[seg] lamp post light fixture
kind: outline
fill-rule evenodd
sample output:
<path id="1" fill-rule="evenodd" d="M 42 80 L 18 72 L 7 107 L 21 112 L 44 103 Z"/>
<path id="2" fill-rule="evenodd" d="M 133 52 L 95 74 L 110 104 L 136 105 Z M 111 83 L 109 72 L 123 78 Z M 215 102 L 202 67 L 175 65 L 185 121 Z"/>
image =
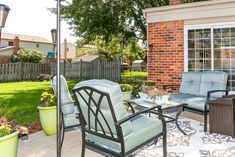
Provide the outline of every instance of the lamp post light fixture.
<path id="1" fill-rule="evenodd" d="M 57 40 L 57 29 L 51 29 L 51 34 L 53 46 L 53 53 L 55 53 Z"/>
<path id="2" fill-rule="evenodd" d="M 10 11 L 10 9 L 7 5 L 1 4 L 0 5 L 0 45 L 1 43 L 1 36 L 2 28 L 6 27 L 5 26 L 5 25 L 9 11 Z"/>

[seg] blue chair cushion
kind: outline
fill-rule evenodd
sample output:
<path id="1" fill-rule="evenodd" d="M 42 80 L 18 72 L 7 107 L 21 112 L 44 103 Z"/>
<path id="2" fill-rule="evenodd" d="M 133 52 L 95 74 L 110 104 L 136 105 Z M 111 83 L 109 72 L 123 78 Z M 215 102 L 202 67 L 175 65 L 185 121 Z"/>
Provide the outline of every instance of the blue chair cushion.
<path id="1" fill-rule="evenodd" d="M 186 105 L 187 103 L 188 107 L 202 111 L 204 111 L 204 108 L 207 97 L 203 96 L 198 96 L 186 94 L 178 93 L 179 94 L 174 94 L 173 97 L 172 101 L 185 103 Z M 210 101 L 211 100 L 213 100 L 217 98 L 215 97 L 211 97 Z M 209 110 L 209 106 L 207 106 L 207 110 Z"/>
<path id="2" fill-rule="evenodd" d="M 132 129 L 130 133 L 128 135 L 124 136 L 125 150 L 125 152 L 127 152 L 132 149 L 141 144 L 153 138 L 162 132 L 162 122 L 158 119 L 149 117 L 142 115 L 138 116 L 135 119 L 131 120 Z M 119 143 L 102 138 L 94 135 L 88 134 L 87 138 L 97 143 L 98 144 L 102 145 L 114 151 L 119 152 L 121 151 L 121 147 Z"/>
<path id="3" fill-rule="evenodd" d="M 228 74 L 224 72 L 215 71 L 212 71 L 208 72 L 203 72 L 201 75 L 201 81 L 199 93 L 200 96 L 207 96 L 208 91 L 217 90 L 225 90 L 227 85 Z M 225 93 L 220 93 L 213 94 L 214 97 L 220 97 Z"/>
<path id="4" fill-rule="evenodd" d="M 179 91 L 181 92 L 179 93 L 188 94 L 195 95 L 199 95 L 199 91 L 201 78 L 201 73 L 199 72 L 185 72 L 184 74 L 183 72 L 182 79 Z"/>
<path id="5" fill-rule="evenodd" d="M 124 107 L 123 102 L 121 90 L 119 84 L 108 80 L 100 80 L 92 79 L 94 80 L 89 80 L 80 82 L 76 85 L 74 89 L 85 86 L 88 86 L 103 92 L 108 93 L 111 100 L 111 104 L 113 108 L 117 121 L 123 119 L 123 118 L 128 116 L 128 114 Z M 116 134 L 116 128 L 115 128 L 112 114 L 110 110 L 110 105 L 107 99 L 107 97 L 103 97 L 103 98 L 100 104 L 100 109 L 103 114 L 105 118 L 105 119 L 103 118 L 101 114 L 98 114 L 98 118 L 102 126 L 107 134 L 110 134 L 110 129 L 109 131 L 108 124 L 109 125 L 111 129 L 112 133 Z M 87 105 L 80 95 L 77 95 L 78 100 L 84 117 L 87 123 L 88 121 L 89 123 L 89 118 L 87 117 L 90 117 L 90 121 L 91 128 L 95 130 L 96 123 L 94 114 L 92 114 L 88 115 L 88 107 Z M 122 130 L 124 135 L 126 135 L 130 133 L 132 129 L 132 125 L 129 121 L 122 125 Z M 93 100 L 97 102 L 99 101 L 100 95 L 100 94 L 94 92 L 92 96 Z M 82 92 L 81 92 L 84 98 L 88 101 L 89 97 L 83 90 Z M 97 109 L 94 103 L 91 100 L 91 105 L 90 105 L 94 112 Z M 101 125 L 97 125 L 98 131 L 102 131 Z M 108 125 L 106 123 L 105 120 L 107 121 Z"/>

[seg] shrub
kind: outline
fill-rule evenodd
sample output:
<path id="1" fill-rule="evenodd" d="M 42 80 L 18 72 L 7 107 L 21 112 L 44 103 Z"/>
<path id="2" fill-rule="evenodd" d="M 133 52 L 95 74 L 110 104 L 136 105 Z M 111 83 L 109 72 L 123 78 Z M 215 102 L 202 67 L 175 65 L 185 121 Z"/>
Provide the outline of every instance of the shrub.
<path id="1" fill-rule="evenodd" d="M 52 79 L 52 75 L 46 74 L 40 74 L 37 76 L 37 80 L 42 81 L 48 81 Z"/>
<path id="2" fill-rule="evenodd" d="M 13 62 L 19 62 L 23 61 L 21 62 L 36 63 L 41 63 L 45 61 L 45 57 L 42 52 L 35 50 L 21 49 L 14 55 L 13 56 Z"/>
<path id="3" fill-rule="evenodd" d="M 121 91 L 124 92 L 132 91 L 133 90 L 133 86 L 129 84 L 120 84 Z"/>

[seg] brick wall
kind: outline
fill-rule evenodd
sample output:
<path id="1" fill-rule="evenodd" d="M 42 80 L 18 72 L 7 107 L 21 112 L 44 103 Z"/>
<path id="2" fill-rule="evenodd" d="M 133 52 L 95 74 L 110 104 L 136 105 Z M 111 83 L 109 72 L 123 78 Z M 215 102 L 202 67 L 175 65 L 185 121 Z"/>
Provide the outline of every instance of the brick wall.
<path id="1" fill-rule="evenodd" d="M 148 50 L 148 79 L 154 80 L 158 87 L 162 87 L 163 84 L 178 85 L 180 84 L 182 74 L 184 70 L 184 21 L 172 21 L 168 22 L 148 23 L 148 44 L 153 44 L 153 50 L 152 54 Z M 178 89 L 176 86 L 176 90 Z M 175 90 L 175 88 L 172 89 Z"/>

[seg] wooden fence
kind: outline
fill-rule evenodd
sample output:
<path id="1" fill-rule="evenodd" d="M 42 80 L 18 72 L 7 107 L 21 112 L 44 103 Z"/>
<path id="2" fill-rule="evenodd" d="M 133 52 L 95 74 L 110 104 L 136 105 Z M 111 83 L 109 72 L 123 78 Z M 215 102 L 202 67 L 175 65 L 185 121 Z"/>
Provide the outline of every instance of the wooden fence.
<path id="1" fill-rule="evenodd" d="M 82 80 L 89 79 L 107 79 L 115 81 L 120 81 L 120 77 L 121 71 L 120 62 L 119 60 L 111 61 L 104 61 L 98 60 L 94 62 L 87 62 L 79 61 L 81 62 L 72 63 L 66 62 L 65 64 L 61 62 L 61 74 L 70 79 L 78 79 Z M 41 63 L 43 64 L 28 63 L 18 62 L 20 63 L 0 64 L 0 82 L 24 81 L 32 80 L 36 80 L 40 73 L 41 74 L 48 74 L 53 76 L 56 75 L 56 63 Z"/>

